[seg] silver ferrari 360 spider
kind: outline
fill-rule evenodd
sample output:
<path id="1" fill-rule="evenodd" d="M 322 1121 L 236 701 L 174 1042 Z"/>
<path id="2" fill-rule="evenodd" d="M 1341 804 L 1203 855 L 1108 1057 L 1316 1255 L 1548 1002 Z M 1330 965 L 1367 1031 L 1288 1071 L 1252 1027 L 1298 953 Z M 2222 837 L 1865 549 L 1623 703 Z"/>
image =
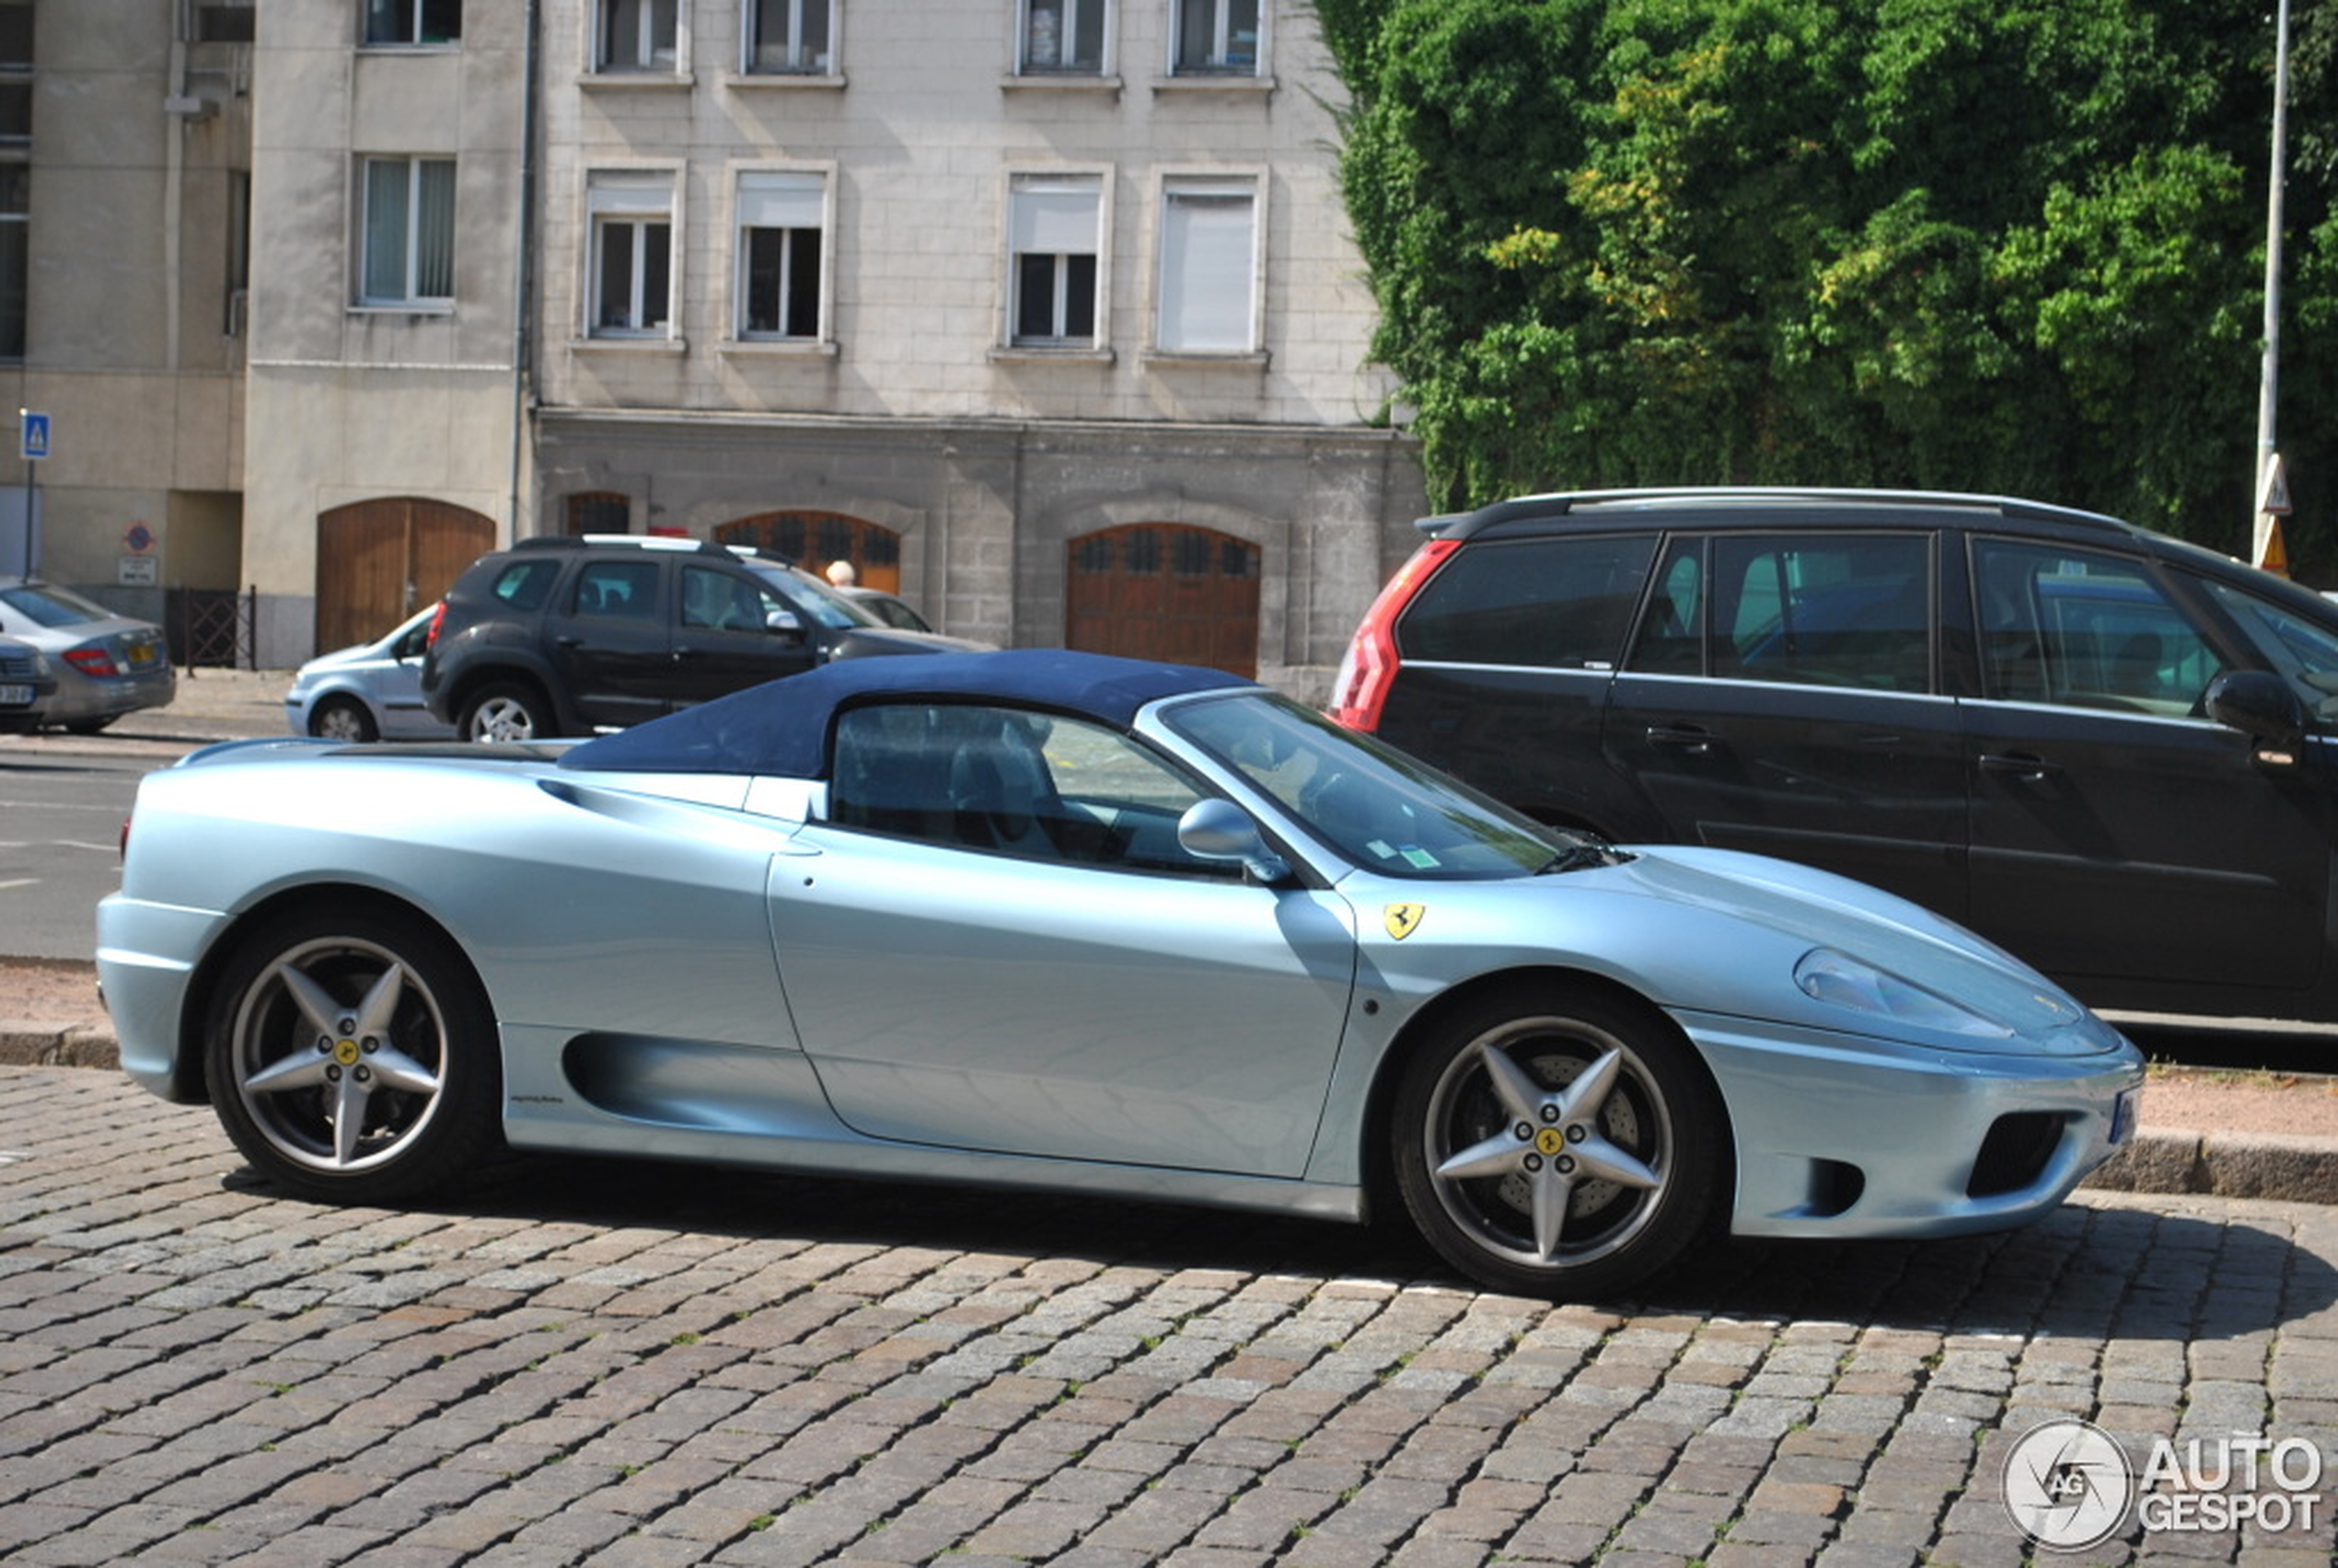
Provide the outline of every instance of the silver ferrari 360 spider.
<path id="1" fill-rule="evenodd" d="M 1355 1220 L 1395 1205 L 1457 1269 L 1500 1289 L 1580 1297 L 1631 1286 L 1708 1236 L 1939 1237 L 2011 1226 L 2050 1210 L 2130 1132 L 2142 1064 L 2124 1039 L 2034 972 L 1939 917 L 1858 884 L 1776 860 L 1691 847 L 1615 848 L 1540 826 L 1250 682 L 1211 671 L 1033 650 L 839 663 L 581 744 L 354 747 L 295 738 L 213 746 L 145 780 L 129 829 L 122 887 L 98 911 L 98 970 L 130 1074 L 166 1099 L 211 1101 L 243 1156 L 282 1188 L 321 1199 L 390 1204 L 440 1186 L 502 1145 L 1197 1202 Z"/>

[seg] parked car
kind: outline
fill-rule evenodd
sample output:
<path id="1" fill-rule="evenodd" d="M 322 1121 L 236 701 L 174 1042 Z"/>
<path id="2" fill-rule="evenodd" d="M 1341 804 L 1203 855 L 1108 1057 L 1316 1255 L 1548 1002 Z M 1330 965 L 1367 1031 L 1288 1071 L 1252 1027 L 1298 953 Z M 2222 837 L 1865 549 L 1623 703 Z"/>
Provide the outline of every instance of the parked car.
<path id="1" fill-rule="evenodd" d="M 748 550 L 651 535 L 534 537 L 480 558 L 451 587 L 431 628 L 420 686 L 429 711 L 468 740 L 523 741 L 619 728 L 836 659 L 974 649 L 972 642 L 893 628 L 814 576 Z"/>
<path id="2" fill-rule="evenodd" d="M 897 595 L 883 590 L 863 586 L 848 585 L 838 589 L 843 595 L 876 617 L 883 624 L 905 630 L 930 632 L 935 629 L 918 610 Z"/>
<path id="3" fill-rule="evenodd" d="M 452 738 L 455 727 L 432 716 L 422 701 L 420 677 L 430 628 L 437 606 L 434 604 L 376 640 L 323 654 L 300 666 L 284 698 L 288 727 L 292 732 L 349 743 L 368 743 L 379 740 L 433 740 Z"/>
<path id="4" fill-rule="evenodd" d="M 1545 827 L 1237 675 L 1082 653 L 1035 651 L 839 662 L 595 741 L 447 753 L 274 740 L 214 746 L 144 780 L 127 835 L 122 888 L 98 910 L 98 969 L 130 1074 L 173 1101 L 209 1101 L 247 1160 L 279 1186 L 329 1202 L 401 1203 L 451 1182 L 498 1145 L 1176 1200 L 1344 1219 L 1402 1212 L 1456 1268 L 1497 1288 L 1578 1296 L 1627 1289 L 1723 1225 L 1742 1235 L 1941 1237 L 2013 1226 L 2050 1209 L 2131 1130 L 2141 1059 L 2116 1032 L 2018 961 L 1892 895 L 1788 862 L 1695 847 L 1626 851 Z"/>
<path id="5" fill-rule="evenodd" d="M 1924 493 L 1742 490 L 1575 493 L 1524 498 L 1422 523 L 1429 540 L 1392 580 L 1357 632 L 1332 698 L 1336 717 L 1437 763 L 1539 819 L 1621 842 L 1698 843 L 1778 854 L 1893 891 L 2005 945 L 2096 1007 L 2338 1020 L 2331 889 L 2338 797 L 2338 607 L 2319 594 L 2209 551 L 2110 518 L 2011 499 Z"/>
<path id="6" fill-rule="evenodd" d="M 57 683 L 52 663 L 39 648 L 16 639 L 0 639 L 0 733 L 28 733 L 39 730 L 56 689 Z"/>
<path id="7" fill-rule="evenodd" d="M 51 658 L 57 685 L 40 720 L 41 726 L 86 734 L 99 732 L 127 712 L 169 704 L 175 694 L 176 677 L 162 630 L 152 623 L 120 615 L 73 591 L 35 579 L 0 577 L 0 634 L 36 646 Z"/>

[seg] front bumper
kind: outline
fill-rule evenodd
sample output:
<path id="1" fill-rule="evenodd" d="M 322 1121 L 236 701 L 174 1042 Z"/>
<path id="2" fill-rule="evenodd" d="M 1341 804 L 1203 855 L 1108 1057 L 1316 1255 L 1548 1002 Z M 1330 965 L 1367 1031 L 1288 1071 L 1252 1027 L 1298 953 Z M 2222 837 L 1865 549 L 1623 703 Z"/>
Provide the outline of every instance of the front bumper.
<path id="1" fill-rule="evenodd" d="M 2018 1227 L 2055 1207 L 2132 1133 L 2134 1106 L 2143 1080 L 2143 1058 L 2131 1047 L 2075 1056 L 1932 1050 L 1851 1036 L 1824 1037 L 1750 1019 L 1676 1014 L 1705 1055 L 1726 1103 L 1735 1141 L 1736 1187 L 1730 1230 L 1741 1236 L 1863 1238 L 1948 1236 Z"/>

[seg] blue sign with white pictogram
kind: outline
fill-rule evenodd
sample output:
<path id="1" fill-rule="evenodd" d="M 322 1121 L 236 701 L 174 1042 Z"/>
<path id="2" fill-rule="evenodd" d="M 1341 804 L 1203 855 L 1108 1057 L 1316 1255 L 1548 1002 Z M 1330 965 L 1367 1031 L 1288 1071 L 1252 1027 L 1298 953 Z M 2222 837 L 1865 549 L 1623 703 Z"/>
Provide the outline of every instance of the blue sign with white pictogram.
<path id="1" fill-rule="evenodd" d="M 49 457 L 51 446 L 51 417 L 48 413 L 22 411 L 21 456 L 29 462 Z"/>

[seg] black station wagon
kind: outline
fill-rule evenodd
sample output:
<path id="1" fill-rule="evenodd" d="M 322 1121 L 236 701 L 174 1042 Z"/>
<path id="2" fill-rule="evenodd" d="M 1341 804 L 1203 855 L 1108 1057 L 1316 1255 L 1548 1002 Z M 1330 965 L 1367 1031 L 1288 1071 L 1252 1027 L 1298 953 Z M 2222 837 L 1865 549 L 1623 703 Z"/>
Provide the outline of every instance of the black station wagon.
<path id="1" fill-rule="evenodd" d="M 1689 842 L 1760 851 L 1818 865 L 1907 895 L 1991 937 L 2101 1008 L 2338 1020 L 2338 963 L 2332 963 L 2333 782 L 2338 782 L 2338 604 L 2239 561 L 2107 517 L 2015 500 L 1934 493 L 1741 490 L 1599 492 L 1527 497 L 1421 523 L 1429 540 L 1387 585 L 1353 640 L 1333 698 L 1333 716 L 1441 766 L 1536 816 L 1625 841 Z"/>

